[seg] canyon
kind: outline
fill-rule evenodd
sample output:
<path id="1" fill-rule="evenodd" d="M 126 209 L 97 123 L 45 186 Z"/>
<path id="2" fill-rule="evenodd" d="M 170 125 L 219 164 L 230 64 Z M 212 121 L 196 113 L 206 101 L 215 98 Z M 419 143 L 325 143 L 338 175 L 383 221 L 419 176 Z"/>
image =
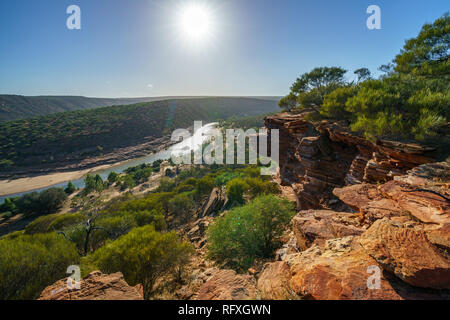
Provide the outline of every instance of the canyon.
<path id="1" fill-rule="evenodd" d="M 450 163 L 439 158 L 439 150 L 418 144 L 383 140 L 372 142 L 350 131 L 341 123 L 326 121 L 313 123 L 306 120 L 303 114 L 286 114 L 266 117 L 265 124 L 269 130 L 280 129 L 280 156 L 279 173 L 275 178 L 280 184 L 284 194 L 297 203 L 297 212 L 284 236 L 284 244 L 276 253 L 275 259 L 253 267 L 243 274 L 221 269 L 206 260 L 197 261 L 189 282 L 176 293 L 178 299 L 217 300 L 243 300 L 247 299 L 284 300 L 288 299 L 343 300 L 450 299 Z M 213 220 L 209 208 L 224 203 L 220 190 L 214 190 L 203 209 L 203 213 L 193 227 L 187 228 L 186 233 L 199 251 L 204 252 L 206 244 L 205 229 Z M 52 299 L 48 288 L 43 292 L 42 299 Z M 87 277 L 107 277 L 98 272 Z M 116 298 L 116 292 L 103 298 Z M 126 287 L 117 290 L 127 291 L 131 288 Z M 96 292 L 91 290 L 92 297 L 97 297 Z"/>

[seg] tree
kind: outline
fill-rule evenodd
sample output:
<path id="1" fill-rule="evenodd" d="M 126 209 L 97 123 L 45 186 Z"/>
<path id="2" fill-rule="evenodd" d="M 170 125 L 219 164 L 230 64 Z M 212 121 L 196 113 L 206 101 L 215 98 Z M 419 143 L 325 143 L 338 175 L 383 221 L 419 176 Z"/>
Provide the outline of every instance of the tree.
<path id="1" fill-rule="evenodd" d="M 128 174 L 124 176 L 122 180 L 121 187 L 122 190 L 131 189 L 135 187 L 136 185 L 135 181 L 131 175 Z"/>
<path id="2" fill-rule="evenodd" d="M 40 193 L 34 192 L 24 195 L 17 200 L 17 205 L 18 211 L 22 212 L 25 214 L 48 214 L 53 213 L 60 209 L 62 205 L 67 198 L 66 192 L 61 188 L 50 188 Z"/>
<path id="3" fill-rule="evenodd" d="M 134 230 L 114 241 L 107 244 L 96 251 L 83 262 L 89 265 L 95 266 L 105 273 L 122 272 L 127 282 L 131 285 L 143 284 L 144 299 L 151 299 L 156 280 L 162 276 L 171 274 L 174 270 L 187 264 L 193 251 L 191 245 L 185 242 L 181 242 L 175 232 L 165 233 L 164 234 L 156 232 L 152 226 L 145 226 Z"/>
<path id="4" fill-rule="evenodd" d="M 450 76 L 450 63 L 449 59 L 450 47 L 450 15 L 446 13 L 432 24 L 425 24 L 417 37 L 406 41 L 402 51 L 394 60 L 395 66 L 395 71 L 404 74 L 412 74 L 418 76 L 435 77 L 442 76 L 448 79 Z"/>
<path id="5" fill-rule="evenodd" d="M 67 194 L 65 192 L 62 188 L 50 188 L 40 193 L 39 197 L 40 207 L 38 213 L 42 214 L 46 214 L 55 212 L 62 207 L 62 205 L 67 198 Z"/>
<path id="6" fill-rule="evenodd" d="M 280 108 L 287 110 L 289 112 L 296 108 L 298 104 L 296 95 L 292 93 L 290 93 L 290 94 L 280 100 L 278 104 Z"/>
<path id="7" fill-rule="evenodd" d="M 66 188 L 65 187 L 65 191 L 68 195 L 73 194 L 76 190 L 76 189 L 72 182 L 70 180 Z"/>
<path id="8" fill-rule="evenodd" d="M 317 107 L 321 107 L 325 96 L 337 88 L 345 84 L 344 76 L 347 71 L 339 67 L 320 67 L 312 70 L 311 72 L 301 75 L 291 87 L 291 94 L 295 95 L 301 108 Z"/>
<path id="9" fill-rule="evenodd" d="M 358 88 L 355 86 L 345 86 L 347 87 L 342 87 L 335 90 L 329 94 L 325 96 L 322 108 L 320 114 L 328 118 L 335 119 L 351 119 L 354 115 L 350 112 L 349 112 L 346 105 L 348 100 L 353 97 L 358 93 Z"/>
<path id="10" fill-rule="evenodd" d="M 365 68 L 361 68 L 354 71 L 354 74 L 358 76 L 358 83 L 369 79 L 371 78 L 371 73 L 369 69 Z"/>
<path id="11" fill-rule="evenodd" d="M 241 271 L 250 268 L 256 258 L 270 258 L 273 254 L 275 250 L 280 244 L 280 238 L 294 215 L 293 204 L 286 200 L 281 199 L 273 195 L 265 195 L 257 198 L 245 206 L 235 208 L 226 215 L 217 219 L 207 230 L 208 244 L 208 253 L 209 257 L 221 263 L 225 263 L 231 267 Z"/>
<path id="12" fill-rule="evenodd" d="M 118 174 L 116 172 L 112 171 L 113 172 L 110 172 L 107 179 L 110 185 L 114 184 L 116 181 L 117 183 L 118 178 Z"/>

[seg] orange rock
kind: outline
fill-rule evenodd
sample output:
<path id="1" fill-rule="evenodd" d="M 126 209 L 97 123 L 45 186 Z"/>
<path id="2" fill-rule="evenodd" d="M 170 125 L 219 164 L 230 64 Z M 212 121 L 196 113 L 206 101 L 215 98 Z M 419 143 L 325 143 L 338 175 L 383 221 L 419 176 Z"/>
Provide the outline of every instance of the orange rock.
<path id="1" fill-rule="evenodd" d="M 314 244 L 320 245 L 329 239 L 339 238 L 354 235 L 360 235 L 366 230 L 358 226 L 358 216 L 354 214 L 340 212 L 336 212 L 328 210 L 311 210 L 307 211 L 301 211 L 292 221 L 292 229 L 297 239 L 297 248 L 300 250 L 305 250 Z"/>
<path id="2" fill-rule="evenodd" d="M 132 287 L 127 284 L 121 272 L 108 275 L 104 275 L 99 270 L 91 273 L 80 281 L 80 290 L 69 290 L 67 286 L 67 278 L 59 281 L 45 289 L 41 294 L 38 300 L 143 300 L 143 296 L 140 289 L 136 287 Z"/>
<path id="3" fill-rule="evenodd" d="M 293 275 L 290 281 L 290 286 L 295 293 L 304 299 L 327 300 L 397 300 L 402 298 L 396 291 L 382 273 L 380 273 L 380 289 L 369 289 L 368 280 L 371 275 L 369 267 L 377 267 L 378 263 L 361 249 L 355 249 L 349 248 L 346 252 L 336 251 L 332 248 L 321 249 L 315 246 L 306 251 L 296 255 L 292 255 L 286 262 L 291 266 L 290 270 Z"/>
<path id="4" fill-rule="evenodd" d="M 257 298 L 257 293 L 255 279 L 249 275 L 238 275 L 234 270 L 219 270 L 208 280 L 200 287 L 196 299 L 199 300 L 253 300 Z"/>
<path id="5" fill-rule="evenodd" d="M 257 285 L 258 290 L 260 290 L 261 294 L 261 298 L 265 300 L 287 300 L 298 299 L 298 297 L 293 291 L 290 287 L 289 282 L 291 275 L 289 266 L 286 262 L 282 261 L 271 263 L 266 264 L 258 280 Z"/>
<path id="6" fill-rule="evenodd" d="M 371 228 L 362 235 L 360 241 L 366 252 L 372 257 L 387 271 L 391 272 L 408 284 L 418 287 L 440 289 L 450 289 L 450 261 L 440 253 L 438 249 L 429 242 L 424 231 L 405 227 L 401 224 L 397 224 L 387 219 L 383 219 L 374 223 Z"/>

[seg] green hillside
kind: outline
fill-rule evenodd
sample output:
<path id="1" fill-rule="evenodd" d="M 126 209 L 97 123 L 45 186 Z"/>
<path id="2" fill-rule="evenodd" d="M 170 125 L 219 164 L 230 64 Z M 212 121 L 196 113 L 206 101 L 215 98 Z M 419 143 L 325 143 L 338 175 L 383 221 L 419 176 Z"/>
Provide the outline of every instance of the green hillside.
<path id="1" fill-rule="evenodd" d="M 233 117 L 253 116 L 277 111 L 277 101 L 246 98 L 221 98 L 180 99 L 160 101 L 122 106 L 114 106 L 88 110 L 67 112 L 33 118 L 0 123 L 0 171 L 6 172 L 15 169 L 51 164 L 69 160 L 77 161 L 101 153 L 108 153 L 119 147 L 131 146 L 142 142 L 145 138 L 152 137 L 156 138 L 166 134 L 170 134 L 175 128 L 186 128 L 192 126 L 194 121 L 199 120 L 210 122 Z"/>
<path id="2" fill-rule="evenodd" d="M 122 98 L 118 99 L 108 98 L 91 98 L 79 96 L 37 96 L 33 97 L 17 95 L 0 95 L 0 122 L 4 121 L 21 119 L 50 114 L 68 111 L 83 110 L 116 105 L 127 105 L 146 102 L 165 100 L 174 97 L 144 98 Z"/>

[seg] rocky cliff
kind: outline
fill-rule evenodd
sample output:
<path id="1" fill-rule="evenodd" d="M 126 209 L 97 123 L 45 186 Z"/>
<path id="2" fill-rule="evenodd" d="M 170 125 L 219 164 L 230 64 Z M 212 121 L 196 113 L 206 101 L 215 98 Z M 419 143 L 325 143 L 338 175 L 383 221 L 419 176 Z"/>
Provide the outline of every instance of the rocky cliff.
<path id="1" fill-rule="evenodd" d="M 409 170 L 417 166 L 434 161 L 436 152 L 435 148 L 412 144 L 407 144 L 390 141 L 380 141 L 373 143 L 362 137 L 352 133 L 340 123 L 326 121 L 316 124 L 305 121 L 303 115 L 281 114 L 265 118 L 265 123 L 268 130 L 278 129 L 280 133 L 280 176 L 282 185 L 291 185 L 297 197 L 299 209 L 334 208 L 337 202 L 332 192 L 334 188 L 363 183 L 376 183 L 389 181 L 395 177 L 403 175 Z"/>
<path id="2" fill-rule="evenodd" d="M 266 118 L 267 128 L 280 130 L 280 166 L 279 179 L 283 185 L 291 186 L 294 191 L 300 211 L 292 221 L 290 238 L 277 253 L 277 261 L 266 264 L 258 277 L 257 287 L 262 297 L 268 299 L 424 299 L 450 299 L 450 262 L 449 257 L 450 241 L 450 166 L 449 162 L 433 163 L 433 148 L 412 144 L 404 144 L 388 141 L 373 143 L 353 134 L 338 124 L 327 122 L 314 125 L 303 120 L 301 116 L 279 115 Z"/>

